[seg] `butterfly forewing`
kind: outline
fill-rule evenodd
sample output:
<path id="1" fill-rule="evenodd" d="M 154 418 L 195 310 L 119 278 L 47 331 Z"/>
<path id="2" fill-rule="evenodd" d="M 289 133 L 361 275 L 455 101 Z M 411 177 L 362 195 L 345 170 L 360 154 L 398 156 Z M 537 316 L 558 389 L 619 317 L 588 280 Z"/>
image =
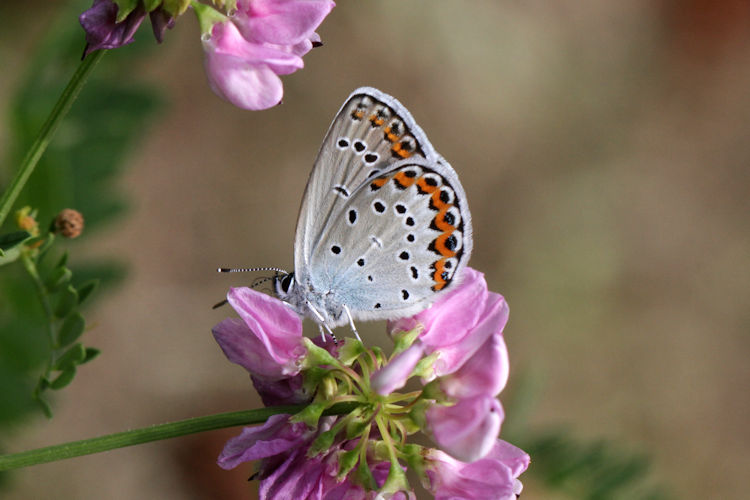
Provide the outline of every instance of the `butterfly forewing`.
<path id="1" fill-rule="evenodd" d="M 295 245 L 295 268 L 298 274 L 309 269 L 308 260 L 319 241 L 325 225 L 335 223 L 338 213 L 357 187 L 368 178 L 389 168 L 397 161 L 405 158 L 420 157 L 437 160 L 437 156 L 423 132 L 406 109 L 395 99 L 373 88 L 360 88 L 351 94 L 335 118 L 323 142 L 308 182 L 299 215 Z"/>

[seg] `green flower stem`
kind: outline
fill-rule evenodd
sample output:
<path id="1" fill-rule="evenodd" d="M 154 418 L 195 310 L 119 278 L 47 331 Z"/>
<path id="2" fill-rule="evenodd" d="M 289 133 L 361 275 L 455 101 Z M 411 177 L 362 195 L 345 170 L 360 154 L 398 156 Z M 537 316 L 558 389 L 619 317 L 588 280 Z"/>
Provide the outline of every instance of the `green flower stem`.
<path id="1" fill-rule="evenodd" d="M 27 153 L 19 169 L 0 199 L 0 226 L 2 226 L 14 203 L 50 142 L 56 130 L 80 92 L 89 75 L 106 51 L 98 50 L 91 54 L 82 61 L 42 127 L 39 134 Z"/>
<path id="2" fill-rule="evenodd" d="M 263 423 L 271 416 L 284 413 L 294 414 L 303 409 L 305 405 L 279 406 L 199 417 L 142 428 L 28 451 L 0 456 L 0 471 L 2 471 L 71 458 L 129 446 L 201 432 L 242 425 L 250 425 Z M 322 415 L 340 415 L 349 413 L 358 406 L 349 402 L 336 405 L 325 411 Z"/>

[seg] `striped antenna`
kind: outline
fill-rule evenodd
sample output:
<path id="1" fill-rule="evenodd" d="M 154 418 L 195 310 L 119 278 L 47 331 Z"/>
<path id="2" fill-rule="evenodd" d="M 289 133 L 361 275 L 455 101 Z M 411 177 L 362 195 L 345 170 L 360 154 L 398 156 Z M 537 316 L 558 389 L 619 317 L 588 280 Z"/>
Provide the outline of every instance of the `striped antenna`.
<path id="1" fill-rule="evenodd" d="M 284 274 L 290 274 L 285 270 L 274 267 L 258 267 L 256 268 L 218 268 L 216 272 L 223 273 L 250 272 L 267 271 L 273 271 Z"/>

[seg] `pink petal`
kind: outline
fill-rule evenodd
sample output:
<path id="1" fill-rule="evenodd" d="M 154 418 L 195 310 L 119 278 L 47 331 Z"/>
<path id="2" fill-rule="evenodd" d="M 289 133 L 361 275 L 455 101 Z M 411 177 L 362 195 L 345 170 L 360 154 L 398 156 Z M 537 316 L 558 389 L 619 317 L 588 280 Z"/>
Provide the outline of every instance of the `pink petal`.
<path id="1" fill-rule="evenodd" d="M 499 402 L 493 397 L 481 396 L 476 398 L 464 399 L 452 406 L 436 405 L 426 411 L 427 425 L 434 441 L 443 450 L 461 461 L 472 462 L 481 458 L 490 452 L 497 439 L 504 414 Z"/>
<path id="2" fill-rule="evenodd" d="M 240 316 L 244 323 L 231 319 L 224 320 L 213 329 L 214 336 L 229 359 L 256 374 L 271 377 L 291 376 L 299 372 L 299 361 L 306 355 L 307 351 L 302 341 L 302 326 L 300 318 L 279 300 L 248 288 L 232 288 L 227 296 L 228 301 Z"/>
<path id="3" fill-rule="evenodd" d="M 269 66 L 278 74 L 289 74 L 303 67 L 303 62 L 300 56 L 294 54 L 282 47 L 278 47 L 248 41 L 247 39 L 243 38 L 236 26 L 230 22 L 214 24 L 210 38 L 204 41 L 204 47 L 207 53 L 211 53 L 234 56 L 250 65 L 257 65 L 264 64 Z"/>
<path id="4" fill-rule="evenodd" d="M 495 396 L 501 392 L 507 382 L 509 370 L 508 352 L 502 334 L 497 331 L 477 350 L 475 354 L 462 365 L 458 370 L 453 373 L 441 378 L 440 385 L 444 392 L 452 398 L 468 398 L 483 395 Z"/>
<path id="5" fill-rule="evenodd" d="M 499 439 L 485 458 L 469 463 L 461 462 L 438 450 L 430 450 L 427 455 L 428 466 L 427 474 L 430 481 L 424 486 L 435 495 L 436 500 L 449 500 L 491 498 L 498 500 L 515 500 L 522 487 L 517 478 L 529 465 L 529 457 L 521 450 Z"/>
<path id="6" fill-rule="evenodd" d="M 335 3 L 329 0 L 239 0 L 237 4 L 237 12 L 233 19 L 248 40 L 281 45 L 295 45 L 303 40 L 308 39 L 334 7 Z"/>
<path id="7" fill-rule="evenodd" d="M 252 110 L 266 109 L 278 104 L 284 95 L 281 81 L 277 75 L 289 74 L 304 66 L 301 57 L 281 48 L 252 43 L 243 38 L 233 23 L 225 22 L 214 25 L 211 36 L 203 42 L 205 54 L 205 67 L 210 86 L 215 93 L 240 108 Z"/>
<path id="8" fill-rule="evenodd" d="M 280 78 L 266 65 L 251 65 L 233 56 L 219 56 L 206 59 L 206 69 L 209 79 L 209 84 L 215 93 L 239 108 L 250 110 L 262 110 L 278 105 L 283 97 L 283 87 Z"/>
<path id="9" fill-rule="evenodd" d="M 528 454 L 519 448 L 503 440 L 499 439 L 491 451 L 486 458 L 501 462 L 511 470 L 514 477 L 517 477 L 526 470 L 530 462 L 530 458 Z"/>
<path id="10" fill-rule="evenodd" d="M 445 294 L 429 308 L 417 314 L 412 318 L 404 319 L 389 323 L 390 331 L 409 331 L 418 323 L 423 325 L 424 330 L 419 339 L 428 346 L 428 353 L 443 346 L 454 344 L 465 336 L 476 324 L 480 320 L 488 294 L 487 287 L 483 274 L 471 268 L 465 268 L 462 273 L 460 284 L 452 291 Z"/>
<path id="11" fill-rule="evenodd" d="M 279 414 L 270 417 L 262 426 L 254 427 L 245 427 L 240 435 L 229 440 L 218 458 L 218 465 L 226 470 L 231 469 L 242 463 L 272 456 L 297 447 L 306 440 L 305 433 L 306 427 L 304 423 L 289 424 L 289 415 Z"/>
<path id="12" fill-rule="evenodd" d="M 416 365 L 422 357 L 423 353 L 423 346 L 420 342 L 416 342 L 404 351 L 398 354 L 390 361 L 371 376 L 371 388 L 380 395 L 387 395 L 404 386 Z"/>
<path id="13" fill-rule="evenodd" d="M 462 367 L 470 357 L 474 355 L 483 344 L 493 335 L 502 333 L 504 327 L 508 320 L 509 310 L 507 304 L 501 295 L 490 292 L 485 298 L 483 308 L 476 310 L 478 321 L 466 334 L 455 343 L 448 345 L 444 345 L 437 349 L 440 355 L 434 366 L 435 375 L 440 376 L 452 373 Z"/>

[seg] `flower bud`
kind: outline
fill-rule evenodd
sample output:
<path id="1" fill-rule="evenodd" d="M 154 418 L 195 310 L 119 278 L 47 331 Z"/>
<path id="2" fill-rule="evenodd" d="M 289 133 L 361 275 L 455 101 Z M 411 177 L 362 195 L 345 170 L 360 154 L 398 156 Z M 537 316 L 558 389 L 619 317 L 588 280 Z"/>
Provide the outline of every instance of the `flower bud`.
<path id="1" fill-rule="evenodd" d="M 84 219 L 81 213 L 73 209 L 64 209 L 56 216 L 54 223 L 54 231 L 66 238 L 76 238 L 80 235 L 84 227 Z"/>

